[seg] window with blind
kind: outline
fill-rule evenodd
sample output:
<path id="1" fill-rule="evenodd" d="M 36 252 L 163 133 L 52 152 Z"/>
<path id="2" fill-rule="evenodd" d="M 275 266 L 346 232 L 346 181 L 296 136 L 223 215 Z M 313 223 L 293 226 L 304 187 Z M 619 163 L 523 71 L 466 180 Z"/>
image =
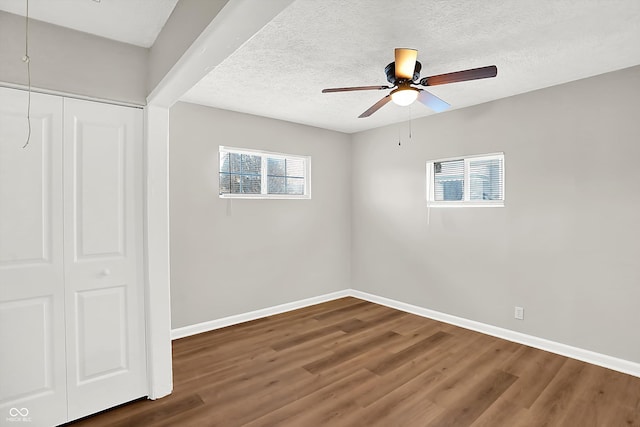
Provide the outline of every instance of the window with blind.
<path id="1" fill-rule="evenodd" d="M 310 198 L 310 157 L 219 146 L 219 196 L 223 198 Z"/>
<path id="2" fill-rule="evenodd" d="M 427 162 L 427 199 L 430 206 L 504 206 L 504 153 L 495 153 L 484 155 L 436 160 Z"/>

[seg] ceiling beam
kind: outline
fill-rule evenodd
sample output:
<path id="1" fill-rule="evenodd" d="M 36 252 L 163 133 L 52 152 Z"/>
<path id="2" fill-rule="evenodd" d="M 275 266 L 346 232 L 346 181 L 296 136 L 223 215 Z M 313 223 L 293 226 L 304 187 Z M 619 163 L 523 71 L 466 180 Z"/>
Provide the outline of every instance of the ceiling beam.
<path id="1" fill-rule="evenodd" d="M 198 82 L 208 73 L 251 38 L 276 16 L 290 5 L 295 0 L 272 0 L 266 1 L 244 0 L 229 0 L 211 22 L 154 88 L 150 92 L 146 102 L 159 106 L 171 107 L 181 96 Z"/>

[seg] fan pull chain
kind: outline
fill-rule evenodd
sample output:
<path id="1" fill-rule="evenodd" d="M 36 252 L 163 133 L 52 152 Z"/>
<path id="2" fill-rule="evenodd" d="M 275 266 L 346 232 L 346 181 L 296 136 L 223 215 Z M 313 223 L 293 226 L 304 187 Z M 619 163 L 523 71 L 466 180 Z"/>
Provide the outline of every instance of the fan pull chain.
<path id="1" fill-rule="evenodd" d="M 28 133 L 26 141 L 22 148 L 26 148 L 29 144 L 32 130 L 31 125 L 31 119 L 30 115 L 31 105 L 31 83 L 30 62 L 30 58 L 28 52 L 29 43 L 28 39 L 29 27 L 29 0 L 26 0 L 25 30 L 25 54 L 22 58 L 22 60 L 27 66 L 28 92 L 27 118 L 28 128 Z"/>

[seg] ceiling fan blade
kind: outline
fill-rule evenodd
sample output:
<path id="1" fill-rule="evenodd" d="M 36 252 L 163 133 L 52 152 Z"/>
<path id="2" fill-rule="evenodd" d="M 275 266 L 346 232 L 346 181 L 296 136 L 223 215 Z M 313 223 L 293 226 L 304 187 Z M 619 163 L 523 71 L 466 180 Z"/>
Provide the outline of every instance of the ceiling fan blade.
<path id="1" fill-rule="evenodd" d="M 391 95 L 387 95 L 377 102 L 367 110 L 361 114 L 358 118 L 363 118 L 371 116 L 374 113 L 389 102 L 391 101 Z"/>
<path id="2" fill-rule="evenodd" d="M 359 87 L 352 87 L 332 88 L 324 89 L 323 88 L 322 93 L 344 92 L 351 91 L 357 91 L 374 90 L 378 90 L 391 89 L 391 87 L 389 86 L 361 86 Z"/>
<path id="3" fill-rule="evenodd" d="M 497 67 L 493 65 L 484 67 L 449 73 L 427 77 L 420 80 L 420 84 L 424 86 L 432 86 L 458 82 L 495 77 L 497 74 Z"/>
<path id="4" fill-rule="evenodd" d="M 417 57 L 418 51 L 414 49 L 402 48 L 395 48 L 395 73 L 396 79 L 406 79 L 410 80 L 413 78 Z"/>
<path id="5" fill-rule="evenodd" d="M 436 112 L 441 112 L 447 110 L 451 105 L 431 93 L 424 90 L 420 90 L 417 100 L 432 110 Z"/>

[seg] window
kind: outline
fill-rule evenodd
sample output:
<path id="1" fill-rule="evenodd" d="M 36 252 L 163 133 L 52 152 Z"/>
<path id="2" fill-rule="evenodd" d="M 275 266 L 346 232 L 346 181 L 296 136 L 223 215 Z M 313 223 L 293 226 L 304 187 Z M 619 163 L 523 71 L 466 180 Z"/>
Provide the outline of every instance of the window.
<path id="1" fill-rule="evenodd" d="M 226 147 L 220 145 L 219 152 L 219 196 L 225 198 L 310 198 L 310 157 L 306 156 L 292 155 Z"/>
<path id="2" fill-rule="evenodd" d="M 427 199 L 430 206 L 504 206 L 504 153 L 499 153 L 485 155 L 436 160 L 427 162 Z"/>

